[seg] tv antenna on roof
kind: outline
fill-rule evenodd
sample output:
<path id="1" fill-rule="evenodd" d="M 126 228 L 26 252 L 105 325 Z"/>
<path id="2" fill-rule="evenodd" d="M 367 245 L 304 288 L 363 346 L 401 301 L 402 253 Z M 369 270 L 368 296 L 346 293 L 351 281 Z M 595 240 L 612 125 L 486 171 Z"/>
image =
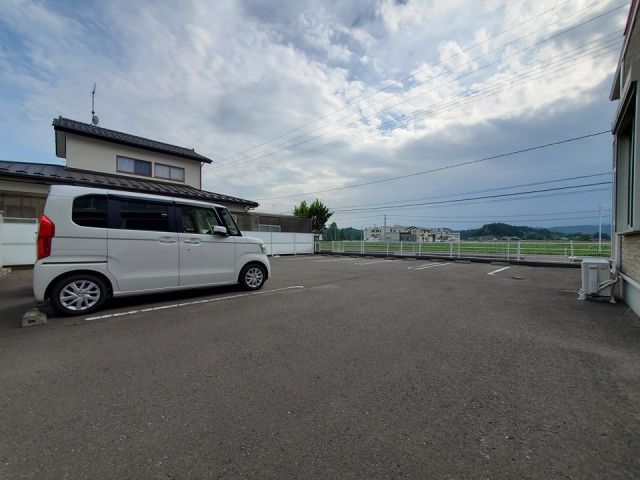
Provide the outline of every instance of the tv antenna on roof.
<path id="1" fill-rule="evenodd" d="M 93 89 L 91 93 L 92 97 L 92 112 L 91 110 L 92 116 L 91 121 L 92 125 L 97 126 L 99 122 L 99 118 L 95 113 L 95 108 L 94 104 L 96 89 L 96 83 L 94 83 Z"/>

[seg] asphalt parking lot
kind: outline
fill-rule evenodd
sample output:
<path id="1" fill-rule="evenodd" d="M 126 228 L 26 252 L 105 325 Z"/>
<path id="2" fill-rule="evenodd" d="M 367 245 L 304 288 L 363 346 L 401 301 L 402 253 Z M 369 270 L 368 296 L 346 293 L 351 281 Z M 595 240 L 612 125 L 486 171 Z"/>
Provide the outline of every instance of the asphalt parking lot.
<path id="1" fill-rule="evenodd" d="M 315 478 L 322 479 L 453 478 L 639 478 L 640 466 L 640 323 L 625 305 L 576 300 L 581 276 L 578 269 L 353 258 L 349 257 L 285 257 L 272 259 L 273 276 L 259 293 L 249 294 L 230 288 L 119 300 L 88 319 L 51 318 L 47 326 L 13 329 L 22 308 L 29 306 L 30 271 L 18 271 L 0 280 L 0 405 L 0 478 L 50 479 Z"/>

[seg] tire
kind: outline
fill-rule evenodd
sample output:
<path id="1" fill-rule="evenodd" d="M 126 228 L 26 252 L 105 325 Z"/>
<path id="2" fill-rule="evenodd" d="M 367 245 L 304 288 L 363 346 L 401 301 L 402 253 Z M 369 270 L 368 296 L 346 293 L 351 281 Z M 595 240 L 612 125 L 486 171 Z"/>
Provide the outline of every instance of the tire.
<path id="1" fill-rule="evenodd" d="M 258 263 L 252 263 L 245 266 L 241 271 L 239 278 L 239 285 L 245 290 L 258 290 L 263 286 L 267 276 L 265 267 Z"/>
<path id="2" fill-rule="evenodd" d="M 66 316 L 73 316 L 89 314 L 96 311 L 101 308 L 107 299 L 108 295 L 108 291 L 107 284 L 99 276 L 87 273 L 85 273 L 67 276 L 58 280 L 51 289 L 50 300 L 52 307 L 59 313 Z"/>

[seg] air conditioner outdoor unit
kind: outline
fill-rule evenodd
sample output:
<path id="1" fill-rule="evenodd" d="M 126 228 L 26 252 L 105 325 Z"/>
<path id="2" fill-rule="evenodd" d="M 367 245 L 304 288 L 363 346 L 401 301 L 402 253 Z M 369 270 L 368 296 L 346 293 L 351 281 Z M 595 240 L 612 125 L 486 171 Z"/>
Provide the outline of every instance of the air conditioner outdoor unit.
<path id="1" fill-rule="evenodd" d="M 582 287 L 579 292 L 579 300 L 585 300 L 587 296 L 596 297 L 609 297 L 610 303 L 615 303 L 613 296 L 613 286 L 616 281 L 611 279 L 610 265 L 608 259 L 600 258 L 585 258 L 582 262 L 581 267 Z"/>

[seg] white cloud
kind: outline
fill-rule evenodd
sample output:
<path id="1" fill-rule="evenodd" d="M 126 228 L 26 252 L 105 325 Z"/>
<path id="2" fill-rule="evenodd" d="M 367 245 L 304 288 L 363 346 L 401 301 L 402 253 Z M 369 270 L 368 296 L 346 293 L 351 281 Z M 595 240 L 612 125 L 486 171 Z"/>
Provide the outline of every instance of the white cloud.
<path id="1" fill-rule="evenodd" d="M 602 128 L 602 112 L 611 110 L 605 95 L 616 59 L 616 52 L 578 64 L 572 68 L 520 84 L 518 77 L 526 71 L 541 76 L 550 71 L 549 60 L 617 29 L 625 22 L 623 10 L 538 46 L 532 46 L 564 28 L 612 7 L 608 1 L 590 10 L 588 0 L 572 0 L 527 23 L 521 23 L 553 7 L 528 0 L 517 2 L 412 1 L 340 2 L 331 8 L 317 0 L 286 4 L 221 2 L 160 2 L 151 7 L 128 2 L 89 3 L 80 11 L 52 3 L 13 0 L 4 5 L 0 49 L 1 125 L 6 133 L 0 140 L 1 157 L 14 157 L 23 151 L 39 149 L 43 160 L 53 161 L 53 135 L 50 122 L 59 115 L 88 121 L 91 85 L 98 82 L 97 110 L 104 126 L 190 147 L 216 160 L 229 158 L 230 168 L 205 167 L 205 187 L 228 194 L 258 198 L 331 188 L 423 169 L 448 159 L 474 157 L 485 152 L 476 144 L 481 132 L 505 132 L 509 122 L 519 128 L 512 141 L 505 137 L 495 143 L 493 153 L 520 147 L 524 141 L 543 143 L 549 138 L 527 134 L 527 129 L 560 138 L 585 132 L 567 128 L 567 120 L 574 112 L 598 112 L 598 117 L 575 119 L 586 130 Z M 502 168 L 490 173 L 484 169 L 451 171 L 435 182 L 424 177 L 373 188 L 346 190 L 319 197 L 330 205 L 414 197 L 425 189 L 440 192 L 476 187 L 480 182 L 507 183 L 532 176 L 527 170 Z M 273 208 L 288 211 L 300 198 L 272 201 Z M 294 129 L 292 133 L 238 156 L 230 156 Z M 510 86 L 485 97 L 481 96 L 499 82 L 511 82 Z M 539 124 L 542 117 L 550 128 L 544 130 Z"/>

